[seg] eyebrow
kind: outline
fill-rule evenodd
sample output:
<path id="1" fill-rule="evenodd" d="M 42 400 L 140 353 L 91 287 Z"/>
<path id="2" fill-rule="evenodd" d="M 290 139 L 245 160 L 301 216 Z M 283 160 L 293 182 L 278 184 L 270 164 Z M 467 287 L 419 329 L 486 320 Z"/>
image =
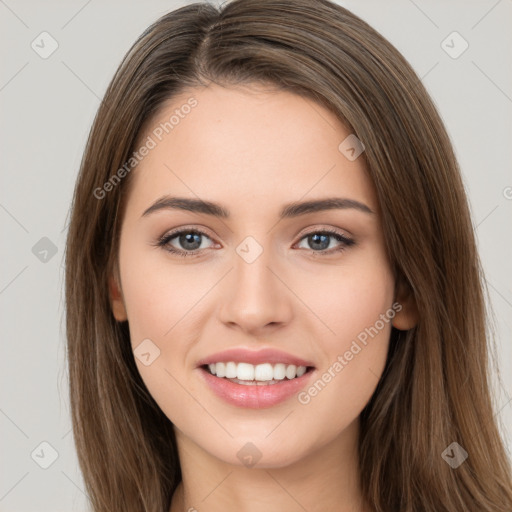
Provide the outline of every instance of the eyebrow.
<path id="1" fill-rule="evenodd" d="M 282 219 L 292 218 L 311 213 L 334 209 L 354 209 L 369 214 L 376 213 L 364 203 L 352 199 L 344 198 L 331 197 L 323 199 L 300 202 L 294 202 L 284 205 L 280 212 L 279 217 Z M 204 200 L 180 197 L 163 196 L 146 209 L 142 215 L 143 217 L 160 210 L 175 209 L 189 211 L 209 215 L 220 218 L 226 219 L 230 219 L 230 212 L 220 204 Z"/>

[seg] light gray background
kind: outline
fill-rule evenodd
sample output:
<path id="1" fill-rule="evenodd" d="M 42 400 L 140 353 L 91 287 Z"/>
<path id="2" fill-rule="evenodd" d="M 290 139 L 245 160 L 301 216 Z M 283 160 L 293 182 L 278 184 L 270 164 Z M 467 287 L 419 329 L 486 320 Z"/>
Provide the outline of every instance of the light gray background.
<path id="1" fill-rule="evenodd" d="M 0 30 L 2 62 L 0 80 L 2 180 L 0 191 L 0 224 L 2 231 L 0 278 L 0 300 L 2 333 L 0 407 L 1 449 L 0 512 L 86 511 L 87 501 L 75 454 L 69 414 L 63 315 L 63 257 L 68 209 L 86 137 L 103 94 L 122 57 L 141 32 L 160 15 L 191 2 L 151 0 L 146 2 L 82 0 L 41 2 L 17 0 L 0 0 Z M 512 200 L 511 150 L 512 118 L 511 0 L 453 1 L 400 0 L 390 1 L 353 0 L 340 2 L 374 26 L 398 48 L 413 65 L 438 106 L 458 155 L 472 208 L 474 223 L 496 318 L 498 357 L 503 379 L 502 386 L 496 386 L 496 409 L 510 453 L 512 445 L 512 353 L 511 343 L 512 291 L 512 243 L 510 235 Z M 49 32 L 60 46 L 48 59 L 42 59 L 30 46 L 43 30 Z M 455 60 L 444 51 L 440 43 L 455 30 L 469 43 L 469 48 Z M 57 247 L 57 254 L 42 262 L 31 249 L 45 236 Z M 42 469 L 38 463 L 51 462 L 50 449 L 39 444 L 46 440 L 59 454 L 49 469 Z M 447 42 L 457 50 L 460 42 Z"/>

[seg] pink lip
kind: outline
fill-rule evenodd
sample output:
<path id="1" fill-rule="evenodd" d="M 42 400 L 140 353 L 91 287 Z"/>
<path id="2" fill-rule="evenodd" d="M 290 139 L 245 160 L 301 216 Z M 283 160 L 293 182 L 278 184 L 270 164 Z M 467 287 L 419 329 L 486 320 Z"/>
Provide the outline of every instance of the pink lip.
<path id="1" fill-rule="evenodd" d="M 305 386 L 316 370 L 308 371 L 300 377 L 289 380 L 286 379 L 275 384 L 261 385 L 244 385 L 235 383 L 223 378 L 216 377 L 203 368 L 198 368 L 201 377 L 215 394 L 229 403 L 236 406 L 257 409 L 267 408 L 279 404 L 297 393 Z"/>
<path id="2" fill-rule="evenodd" d="M 213 354 L 197 362 L 197 367 L 219 362 L 228 362 L 232 361 L 236 363 L 245 362 L 255 365 L 265 363 L 275 364 L 280 363 L 299 366 L 315 366 L 310 362 L 302 359 L 293 355 L 271 348 L 267 348 L 256 350 L 251 350 L 243 348 L 234 348 Z"/>

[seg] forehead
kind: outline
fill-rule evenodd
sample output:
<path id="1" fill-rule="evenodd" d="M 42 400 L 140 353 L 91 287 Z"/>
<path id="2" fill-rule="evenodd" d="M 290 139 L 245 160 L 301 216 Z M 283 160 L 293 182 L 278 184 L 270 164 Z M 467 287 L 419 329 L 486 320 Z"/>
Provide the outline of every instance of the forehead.
<path id="1" fill-rule="evenodd" d="M 212 199 L 232 206 L 229 210 L 244 209 L 256 204 L 261 208 L 278 206 L 284 202 L 336 195 L 344 195 L 366 202 L 372 209 L 376 208 L 374 192 L 362 157 L 351 161 L 340 148 L 340 144 L 352 134 L 333 113 L 312 100 L 287 91 L 271 90 L 258 85 L 221 87 L 216 84 L 188 90 L 168 100 L 148 123 L 139 137 L 138 148 L 145 144 L 152 147 L 133 171 L 130 197 L 140 211 L 146 203 L 166 194 L 183 195 L 207 200 Z"/>

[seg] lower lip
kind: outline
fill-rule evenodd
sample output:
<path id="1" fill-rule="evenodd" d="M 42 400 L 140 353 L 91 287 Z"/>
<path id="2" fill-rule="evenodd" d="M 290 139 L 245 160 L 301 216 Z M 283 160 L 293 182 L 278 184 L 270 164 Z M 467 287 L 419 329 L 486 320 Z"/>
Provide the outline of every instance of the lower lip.
<path id="1" fill-rule="evenodd" d="M 241 407 L 257 409 L 266 408 L 276 405 L 283 402 L 301 390 L 309 380 L 314 371 L 312 368 L 300 377 L 289 380 L 286 379 L 274 384 L 262 385 L 246 385 L 234 383 L 224 378 L 220 378 L 213 375 L 203 368 L 199 368 L 202 377 L 213 392 L 218 396 L 231 404 Z"/>

